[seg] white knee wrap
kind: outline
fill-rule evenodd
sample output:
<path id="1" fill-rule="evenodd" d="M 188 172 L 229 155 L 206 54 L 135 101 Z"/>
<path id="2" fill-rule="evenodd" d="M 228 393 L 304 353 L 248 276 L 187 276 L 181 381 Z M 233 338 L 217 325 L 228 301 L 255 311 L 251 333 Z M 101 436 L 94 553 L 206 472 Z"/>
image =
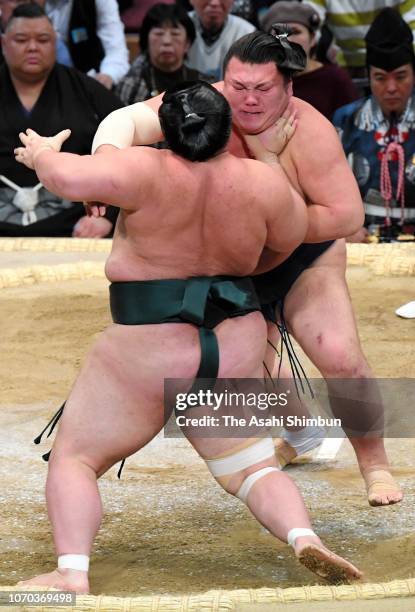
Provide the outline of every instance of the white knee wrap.
<path id="1" fill-rule="evenodd" d="M 254 483 L 261 478 L 267 474 L 274 471 L 281 471 L 276 467 L 265 467 L 253 473 L 246 477 L 236 495 L 240 500 L 247 504 L 247 498 L 250 490 Z"/>
<path id="2" fill-rule="evenodd" d="M 243 470 L 275 455 L 275 451 L 273 442 L 271 438 L 264 438 L 246 448 L 226 457 L 220 459 L 206 460 L 206 464 L 214 477 L 218 477 L 230 475 L 239 471 Z M 256 481 L 272 471 L 280 471 L 277 467 L 268 466 L 258 470 L 246 477 L 236 495 L 240 499 L 245 503 L 250 490 L 253 485 Z"/>
<path id="3" fill-rule="evenodd" d="M 252 445 L 224 458 L 210 460 L 206 460 L 207 466 L 213 476 L 218 477 L 232 474 L 248 467 L 275 455 L 275 449 L 271 438 L 264 438 L 253 444 Z"/>

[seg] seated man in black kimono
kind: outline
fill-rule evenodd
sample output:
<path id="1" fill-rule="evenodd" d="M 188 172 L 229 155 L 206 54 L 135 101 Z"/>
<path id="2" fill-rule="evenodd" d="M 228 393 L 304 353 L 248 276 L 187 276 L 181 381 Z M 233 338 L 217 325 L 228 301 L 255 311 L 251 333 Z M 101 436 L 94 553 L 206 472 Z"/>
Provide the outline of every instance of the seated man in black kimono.
<path id="1" fill-rule="evenodd" d="M 72 135 L 65 145 L 65 151 L 81 154 L 89 153 L 94 134 L 100 122 L 108 114 L 122 105 L 116 96 L 94 80 L 73 69 L 56 64 L 55 53 L 56 35 L 52 25 L 42 9 L 36 4 L 18 5 L 12 14 L 2 38 L 2 46 L 5 62 L 0 68 L 0 179 L 0 236 L 57 236 L 102 237 L 109 235 L 112 231 L 118 209 L 108 210 L 106 218 L 99 219 L 86 217 L 82 203 L 75 203 L 55 195 L 46 189 L 39 183 L 35 173 L 15 161 L 13 150 L 19 143 L 18 133 L 30 128 L 49 135 L 68 127 L 72 130 Z"/>

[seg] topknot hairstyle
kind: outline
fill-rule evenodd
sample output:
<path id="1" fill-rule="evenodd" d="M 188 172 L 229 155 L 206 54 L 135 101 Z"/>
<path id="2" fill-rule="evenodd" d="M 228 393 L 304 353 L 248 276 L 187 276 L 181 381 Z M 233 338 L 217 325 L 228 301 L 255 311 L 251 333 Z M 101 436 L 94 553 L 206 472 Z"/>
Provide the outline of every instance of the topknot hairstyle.
<path id="1" fill-rule="evenodd" d="M 203 81 L 187 81 L 179 84 L 167 91 L 163 97 L 163 102 L 159 109 L 159 117 L 162 130 L 170 149 L 179 155 L 191 161 L 204 161 L 212 157 L 222 150 L 227 144 L 231 130 L 232 118 L 230 106 L 222 94 L 209 84 Z"/>
<path id="2" fill-rule="evenodd" d="M 274 24 L 275 35 L 257 31 L 246 35 L 234 42 L 225 56 L 223 64 L 223 69 L 224 75 L 231 59 L 235 57 L 244 63 L 259 64 L 274 63 L 276 67 L 284 76 L 287 80 L 291 79 L 292 75 L 296 72 L 305 68 L 307 59 L 303 48 L 299 44 L 291 42 L 287 40 L 289 30 L 284 24 Z"/>

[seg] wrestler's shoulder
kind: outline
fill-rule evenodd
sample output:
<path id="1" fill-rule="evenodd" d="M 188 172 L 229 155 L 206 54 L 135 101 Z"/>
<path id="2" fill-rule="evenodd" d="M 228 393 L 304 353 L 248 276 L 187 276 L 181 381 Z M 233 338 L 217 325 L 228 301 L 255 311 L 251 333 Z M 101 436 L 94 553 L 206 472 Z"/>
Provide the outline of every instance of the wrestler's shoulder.
<path id="1" fill-rule="evenodd" d="M 127 165 L 136 167 L 139 163 L 141 174 L 147 168 L 150 172 L 155 167 L 159 167 L 163 162 L 166 151 L 159 150 L 150 146 L 132 146 L 124 149 L 118 150 L 114 153 L 114 162 L 122 163 Z"/>
<path id="2" fill-rule="evenodd" d="M 242 157 L 230 153 L 228 157 L 228 163 L 231 167 L 234 167 L 239 176 L 243 167 L 245 173 L 249 174 L 252 173 L 257 175 L 258 173 L 264 175 L 264 176 L 268 175 L 274 177 L 275 181 L 275 173 L 273 169 L 268 165 L 261 161 L 252 158 Z M 247 179 L 246 175 L 244 178 Z"/>
<path id="3" fill-rule="evenodd" d="M 297 111 L 298 123 L 297 129 L 291 142 L 292 145 L 296 144 L 306 149 L 312 146 L 314 147 L 320 144 L 324 144 L 324 138 L 330 138 L 331 140 L 334 136 L 337 140 L 337 133 L 331 122 L 315 108 L 307 102 L 299 98 L 293 97 L 293 102 Z M 321 139 L 322 134 L 325 137 Z"/>
<path id="4" fill-rule="evenodd" d="M 317 125 L 326 125 L 332 128 L 332 125 L 330 121 L 314 107 L 306 101 L 296 97 L 293 97 L 292 100 L 298 115 L 299 121 L 303 122 L 299 125 L 303 124 L 307 126 L 315 126 L 317 121 Z"/>

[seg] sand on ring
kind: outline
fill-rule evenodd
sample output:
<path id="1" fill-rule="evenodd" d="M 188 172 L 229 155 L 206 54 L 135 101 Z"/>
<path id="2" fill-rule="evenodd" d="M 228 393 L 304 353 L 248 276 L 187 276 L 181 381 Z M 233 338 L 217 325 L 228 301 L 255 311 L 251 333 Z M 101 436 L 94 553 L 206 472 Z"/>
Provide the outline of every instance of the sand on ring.
<path id="1" fill-rule="evenodd" d="M 161 435 L 128 462 L 121 482 L 117 480 L 115 467 L 99 481 L 106 515 L 92 555 L 91 584 L 93 593 L 122 597 L 164 595 L 201 594 L 213 588 L 225 591 L 314 585 L 317 578 L 297 563 L 291 550 L 264 531 L 239 501 L 227 495 L 210 477 L 204 464 L 184 440 L 163 439 Z M 85 260 L 93 264 L 83 279 L 44 281 L 25 275 L 26 284 L 1 288 L 1 329 L 2 347 L 0 433 L 1 470 L 0 584 L 3 588 L 36 573 L 49 571 L 54 565 L 53 547 L 44 500 L 46 465 L 40 457 L 51 445 L 34 446 L 31 442 L 67 395 L 90 344 L 110 320 L 107 295 L 107 282 L 100 271 L 107 252 L 2 251 L 0 246 L 0 287 L 3 271 L 42 266 L 68 265 Z M 415 447 L 409 438 L 386 441 L 394 472 L 407 494 L 402 504 L 380 509 L 369 508 L 350 444 L 344 443 L 335 462 L 310 464 L 288 468 L 302 490 L 316 530 L 333 550 L 349 559 L 365 572 L 365 582 L 376 583 L 412 579 L 415 575 L 413 522 L 415 517 L 413 465 L 415 458 Z M 377 377 L 415 377 L 415 323 L 394 316 L 395 308 L 414 298 L 413 285 L 406 276 L 377 276 L 368 266 L 353 266 L 347 272 L 363 348 Z M 235 609 L 266 610 L 268 603 L 238 601 Z M 290 603 L 289 610 L 318 610 L 310 600 L 303 609 L 301 602 Z M 342 610 L 346 602 L 340 602 L 323 610 Z M 359 604 L 359 611 L 369 611 L 368 603 Z M 388 610 L 392 611 L 397 600 L 390 599 Z M 315 376 L 315 370 L 307 364 L 306 371 Z"/>

